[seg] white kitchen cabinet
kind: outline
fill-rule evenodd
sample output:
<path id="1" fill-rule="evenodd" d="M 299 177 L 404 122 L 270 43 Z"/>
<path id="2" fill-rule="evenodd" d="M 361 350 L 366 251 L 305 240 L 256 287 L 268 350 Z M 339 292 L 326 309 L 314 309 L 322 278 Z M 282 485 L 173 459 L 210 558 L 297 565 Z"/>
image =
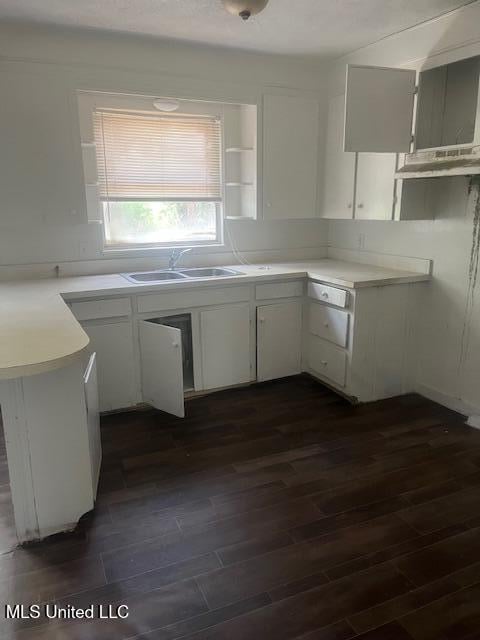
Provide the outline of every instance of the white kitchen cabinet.
<path id="1" fill-rule="evenodd" d="M 140 320 L 139 325 L 139 333 L 142 393 L 144 401 L 156 408 L 179 417 L 184 417 L 184 384 L 182 350 L 182 333 L 181 329 L 161 324 L 161 320 Z"/>
<path id="2" fill-rule="evenodd" d="M 314 99 L 281 95 L 264 95 L 263 106 L 263 193 L 264 219 L 273 220 L 317 217 L 317 194 L 319 139 L 319 102 Z"/>
<path id="3" fill-rule="evenodd" d="M 135 405 L 137 400 L 135 384 L 134 351 L 132 325 L 130 321 L 106 322 L 99 324 L 85 323 L 83 327 L 90 339 L 90 350 L 97 353 L 97 367 L 99 398 L 99 409 L 103 412 L 129 407 Z"/>
<path id="4" fill-rule="evenodd" d="M 356 180 L 356 193 L 354 219 L 367 220 L 393 220 L 395 182 L 394 178 L 396 167 L 396 154 L 358 153 Z"/>
<path id="5" fill-rule="evenodd" d="M 305 326 L 304 358 L 305 370 L 354 401 L 368 402 L 403 394 L 411 390 L 409 364 L 411 345 L 408 328 L 409 320 L 408 316 L 419 295 L 418 285 L 400 284 L 389 286 L 363 287 L 346 291 L 337 289 L 338 293 L 348 293 L 348 306 L 334 306 L 333 300 L 339 301 L 333 294 L 324 299 L 318 296 L 312 286 L 318 283 L 309 283 L 308 322 Z"/>
<path id="6" fill-rule="evenodd" d="M 430 194 L 431 188 L 424 183 L 405 186 L 405 181 L 397 179 L 398 165 L 403 163 L 403 152 L 409 152 L 412 140 L 412 125 L 416 72 L 411 70 L 358 66 L 348 66 L 346 88 L 347 94 L 332 96 L 329 101 L 324 177 L 322 217 L 332 219 L 385 220 L 410 220 L 431 219 L 435 216 Z"/>
<path id="7" fill-rule="evenodd" d="M 202 359 L 203 389 L 212 389 L 246 383 L 251 380 L 250 318 L 250 304 L 229 305 L 222 308 L 200 311 L 200 334 Z"/>
<path id="8" fill-rule="evenodd" d="M 299 300 L 281 303 L 259 306 L 257 310 L 257 381 L 264 381 L 294 375 L 301 372 L 302 308 L 302 304 Z"/>
<path id="9" fill-rule="evenodd" d="M 94 352 L 90 357 L 84 376 L 85 399 L 87 426 L 90 454 L 92 474 L 92 486 L 94 495 L 96 496 L 100 471 L 102 456 L 99 410 L 99 404 L 97 378 L 96 355 Z"/>
<path id="10" fill-rule="evenodd" d="M 405 159 L 394 175 L 399 179 L 419 179 L 458 175 L 474 175 L 480 173 L 480 166 L 478 149 L 480 141 L 480 100 L 479 96 L 480 56 L 457 60 L 453 54 L 451 61 L 439 66 L 433 58 L 418 69 L 418 87 L 416 70 L 352 65 L 347 66 L 345 130 L 345 150 L 360 152 L 387 153 L 391 152 L 406 153 Z"/>
<path id="11" fill-rule="evenodd" d="M 328 115 L 327 137 L 322 217 L 332 219 L 352 219 L 391 220 L 393 216 L 396 161 L 396 154 L 355 153 L 343 151 L 344 140 L 345 95 L 331 97 Z"/>
<path id="12" fill-rule="evenodd" d="M 407 69 L 376 67 L 357 65 L 347 65 L 345 124 L 345 136 L 344 147 L 345 151 L 386 153 L 410 151 L 416 78 L 416 71 Z"/>
<path id="13" fill-rule="evenodd" d="M 101 462 L 95 382 L 95 358 L 92 357 L 86 369 L 83 359 L 79 358 L 61 368 L 39 374 L 0 382 L 0 399 L 5 436 L 16 529 L 19 542 L 41 539 L 59 532 L 73 529 L 81 516 L 94 508 L 99 467 Z"/>
<path id="14" fill-rule="evenodd" d="M 355 177 L 356 154 L 343 151 L 345 94 L 331 97 L 329 102 L 325 157 L 325 174 L 323 184 L 323 201 L 322 216 L 326 218 L 333 218 L 348 219 L 353 217 Z"/>

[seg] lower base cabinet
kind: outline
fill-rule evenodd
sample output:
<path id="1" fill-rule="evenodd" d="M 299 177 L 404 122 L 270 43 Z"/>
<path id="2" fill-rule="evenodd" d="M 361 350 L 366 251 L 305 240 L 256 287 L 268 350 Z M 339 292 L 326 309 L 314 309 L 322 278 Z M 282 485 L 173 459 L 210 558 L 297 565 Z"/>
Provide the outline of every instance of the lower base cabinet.
<path id="1" fill-rule="evenodd" d="M 202 359 L 203 381 L 203 386 L 205 390 L 231 386 L 249 382 L 252 378 L 251 370 L 250 309 L 249 303 L 239 305 L 229 305 L 222 308 L 203 311 L 200 312 L 200 335 Z"/>
<path id="2" fill-rule="evenodd" d="M 97 387 L 95 371 L 95 353 L 87 362 L 81 357 L 61 368 L 21 378 L 0 381 L 0 399 L 5 436 L 11 494 L 17 537 L 20 543 L 39 539 L 74 528 L 80 517 L 94 508 L 101 458 Z"/>
<path id="3" fill-rule="evenodd" d="M 265 305 L 257 307 L 257 381 L 265 381 L 297 374 L 301 372 L 302 309 L 302 301 L 293 301 Z"/>
<path id="4" fill-rule="evenodd" d="M 97 324 L 89 323 L 82 326 L 89 337 L 91 351 L 96 353 L 96 360 L 99 395 L 99 408 L 101 412 L 115 410 L 132 406 L 136 404 L 134 360 L 134 350 L 132 326 L 130 321 Z"/>
<path id="5" fill-rule="evenodd" d="M 364 402 L 400 394 L 410 388 L 410 360 L 414 357 L 408 326 L 409 312 L 420 304 L 422 290 L 418 285 L 374 286 L 349 289 L 311 279 L 307 285 L 307 298 L 303 281 L 267 282 L 252 286 L 237 286 L 137 296 L 134 300 L 77 301 L 71 308 L 76 312 L 91 340 L 91 352 L 96 352 L 100 412 L 132 407 L 142 401 L 180 418 L 185 415 L 184 399 L 186 393 L 214 390 L 248 383 L 255 380 L 261 382 L 294 375 L 306 371 L 353 400 Z M 99 313 L 130 314 L 117 317 L 100 318 Z"/>

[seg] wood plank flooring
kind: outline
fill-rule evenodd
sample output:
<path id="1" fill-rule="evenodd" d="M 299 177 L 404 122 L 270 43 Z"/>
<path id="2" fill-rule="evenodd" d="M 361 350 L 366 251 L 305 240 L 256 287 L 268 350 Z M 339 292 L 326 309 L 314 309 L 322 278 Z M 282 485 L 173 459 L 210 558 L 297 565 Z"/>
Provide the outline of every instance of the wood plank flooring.
<path id="1" fill-rule="evenodd" d="M 185 421 L 151 410 L 111 415 L 102 419 L 104 459 L 98 503 L 94 513 L 86 515 L 75 533 L 0 555 L 0 602 L 54 602 L 60 605 L 127 604 L 131 612 L 128 620 L 49 621 L 45 619 L 3 622 L 0 637 L 18 640 L 173 640 L 179 638 L 193 640 L 473 640 L 480 637 L 480 432 L 463 425 L 463 417 L 414 394 L 355 408 L 306 375 L 221 393 L 189 401 Z"/>

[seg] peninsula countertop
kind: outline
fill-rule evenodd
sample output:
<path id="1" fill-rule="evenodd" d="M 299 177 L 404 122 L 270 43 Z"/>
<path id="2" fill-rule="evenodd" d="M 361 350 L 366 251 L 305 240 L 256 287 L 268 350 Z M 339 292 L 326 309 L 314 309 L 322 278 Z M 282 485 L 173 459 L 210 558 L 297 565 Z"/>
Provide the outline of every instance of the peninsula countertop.
<path id="1" fill-rule="evenodd" d="M 89 338 L 66 304 L 70 300 L 163 291 L 278 280 L 306 278 L 349 289 L 429 281 L 430 275 L 326 258 L 315 261 L 250 265 L 234 265 L 230 266 L 243 274 L 230 277 L 213 277 L 140 284 L 130 282 L 120 274 L 94 275 L 63 278 L 7 281 L 0 283 L 0 379 L 11 379 L 41 373 L 65 366 L 82 354 L 89 344 Z"/>

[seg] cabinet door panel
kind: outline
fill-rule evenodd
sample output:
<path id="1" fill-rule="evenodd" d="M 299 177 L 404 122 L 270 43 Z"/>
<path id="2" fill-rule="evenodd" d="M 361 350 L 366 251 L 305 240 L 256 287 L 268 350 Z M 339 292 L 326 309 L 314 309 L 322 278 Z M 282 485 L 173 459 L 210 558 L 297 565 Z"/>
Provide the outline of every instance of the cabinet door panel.
<path id="1" fill-rule="evenodd" d="M 99 393 L 99 411 L 108 411 L 136 405 L 135 391 L 134 358 L 132 326 L 130 322 L 116 323 L 83 326 L 90 339 L 91 350 L 97 353 L 97 369 Z"/>
<path id="2" fill-rule="evenodd" d="M 262 381 L 284 377 L 301 373 L 301 345 L 302 323 L 302 307 L 301 302 L 289 302 L 285 303 L 261 306 L 257 308 L 257 375 L 258 381 Z"/>
<path id="3" fill-rule="evenodd" d="M 406 152 L 410 150 L 412 127 L 416 72 L 404 69 L 347 65 L 347 89 L 345 123 L 345 151 L 386 153 L 391 152 Z"/>
<path id="4" fill-rule="evenodd" d="M 84 377 L 85 396 L 88 434 L 92 471 L 92 476 L 93 494 L 96 496 L 102 458 L 102 452 L 100 431 L 99 408 L 97 379 L 96 360 L 96 354 L 92 353 Z"/>
<path id="5" fill-rule="evenodd" d="M 243 305 L 227 306 L 220 309 L 207 310 L 200 313 L 203 384 L 205 389 L 219 388 L 249 382 L 251 378 L 250 357 L 250 309 L 249 304 Z"/>
<path id="6" fill-rule="evenodd" d="M 345 106 L 345 95 L 332 97 L 329 104 L 326 147 L 323 202 L 322 217 L 330 218 L 353 219 L 355 164 L 355 154 L 343 151 L 343 145 Z"/>
<path id="7" fill-rule="evenodd" d="M 184 397 L 182 351 L 182 339 L 181 330 L 171 327 L 142 320 L 139 325 L 142 384 L 142 391 L 144 400 L 156 408 L 179 417 L 184 417 Z"/>
<path id="8" fill-rule="evenodd" d="M 265 95 L 263 105 L 263 132 L 264 138 L 263 173 L 264 219 L 274 219 L 311 218 L 317 216 L 316 207 L 318 172 L 319 122 L 319 103 L 315 100 L 297 97 L 274 95 Z"/>
<path id="9" fill-rule="evenodd" d="M 396 167 L 396 154 L 384 154 L 362 153 L 358 155 L 357 174 L 357 187 L 356 194 L 355 219 L 376 220 L 393 220 L 395 182 L 394 176 Z"/>

